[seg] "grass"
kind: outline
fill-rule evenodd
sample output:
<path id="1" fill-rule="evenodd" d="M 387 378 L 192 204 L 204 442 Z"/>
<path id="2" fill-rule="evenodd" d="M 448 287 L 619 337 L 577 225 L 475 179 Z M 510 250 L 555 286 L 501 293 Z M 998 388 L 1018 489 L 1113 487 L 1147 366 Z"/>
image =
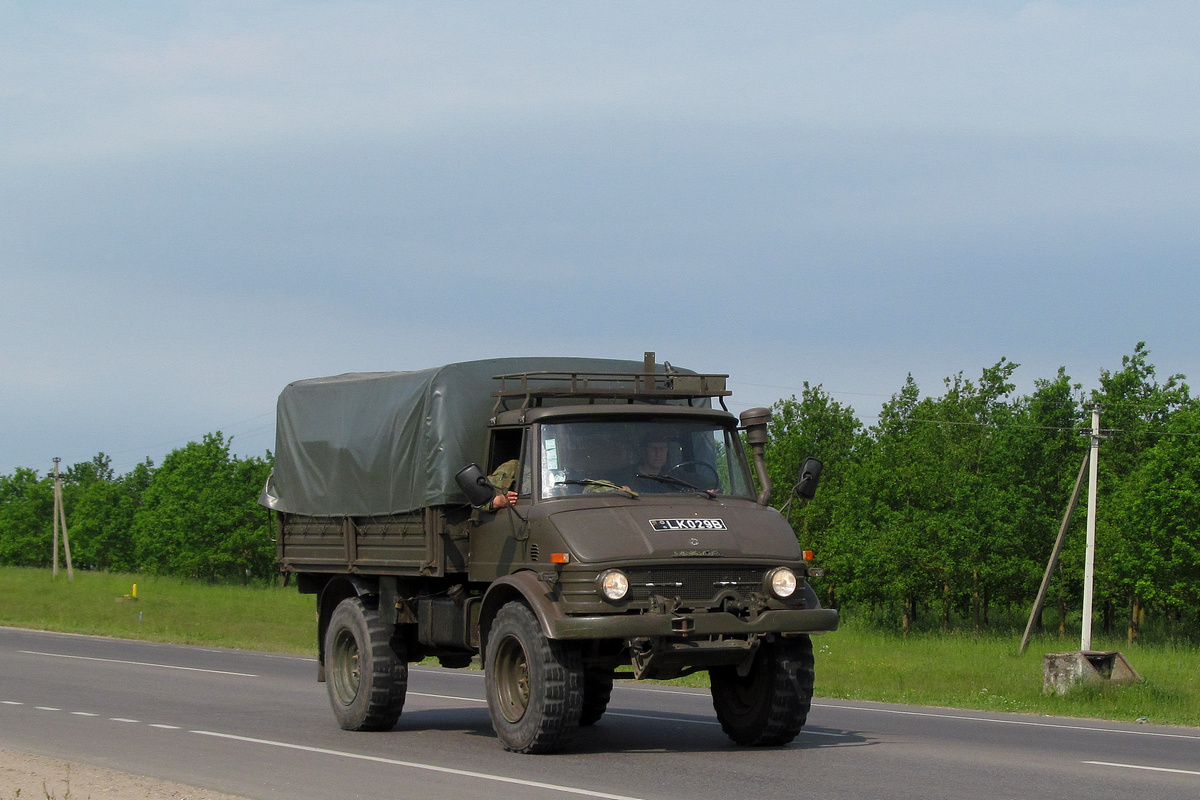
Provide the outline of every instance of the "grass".
<path id="1" fill-rule="evenodd" d="M 1200 684 L 1194 678 L 1200 668 L 1200 650 L 1170 643 L 1128 646 L 1121 640 L 1093 640 L 1093 650 L 1120 650 L 1144 681 L 1134 684 L 1097 683 L 1079 685 L 1063 696 L 1042 694 L 1042 657 L 1044 653 L 1078 651 L 1080 639 L 1062 639 L 1049 635 L 1034 638 L 1025 654 L 1017 656 L 1020 630 L 1007 635 L 920 634 L 907 637 L 852 624 L 834 633 L 814 638 L 817 672 L 816 693 L 822 697 L 881 701 L 985 710 L 1134 721 L 1144 717 L 1155 723 L 1200 726 Z"/>
<path id="2" fill-rule="evenodd" d="M 813 638 L 817 667 L 816 693 L 821 697 L 1134 721 L 1143 717 L 1154 723 L 1200 726 L 1200 650 L 1192 644 L 1164 641 L 1129 647 L 1120 639 L 1095 639 L 1094 649 L 1120 650 L 1145 680 L 1136 684 L 1084 684 L 1063 696 L 1042 694 L 1042 653 L 1078 650 L 1079 637 L 1062 639 L 1050 634 L 1035 638 L 1024 656 L 1016 656 L 1020 630 L 979 636 L 962 633 L 919 633 L 904 637 L 849 616 L 840 631 Z M 157 577 L 79 572 L 71 583 L 62 572 L 55 580 L 46 569 L 0 568 L 0 625 L 178 643 L 251 649 L 316 656 L 314 598 L 299 595 L 295 588 L 215 586 Z M 707 686 L 706 673 L 682 680 L 689 685 Z M 138 583 L 138 601 L 123 600 Z"/>
<path id="3" fill-rule="evenodd" d="M 0 625 L 163 642 L 272 651 L 316 656 L 315 602 L 312 596 L 301 596 L 294 587 L 248 587 L 199 584 L 174 578 L 76 571 L 74 581 L 68 581 L 64 571 L 53 579 L 49 570 L 6 567 L 0 569 Z M 137 583 L 137 600 L 126 599 Z"/>

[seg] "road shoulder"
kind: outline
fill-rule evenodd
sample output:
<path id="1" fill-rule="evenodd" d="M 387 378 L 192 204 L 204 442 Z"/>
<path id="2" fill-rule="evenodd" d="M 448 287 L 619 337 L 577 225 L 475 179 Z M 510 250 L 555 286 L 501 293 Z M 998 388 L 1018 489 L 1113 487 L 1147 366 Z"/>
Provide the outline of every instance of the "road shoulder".
<path id="1" fill-rule="evenodd" d="M 12 800 L 16 798 L 45 798 L 49 800 L 65 800 L 69 798 L 89 798 L 100 800 L 243 800 L 237 797 L 205 789 L 178 784 L 93 766 L 39 756 L 0 748 L 0 800 Z"/>

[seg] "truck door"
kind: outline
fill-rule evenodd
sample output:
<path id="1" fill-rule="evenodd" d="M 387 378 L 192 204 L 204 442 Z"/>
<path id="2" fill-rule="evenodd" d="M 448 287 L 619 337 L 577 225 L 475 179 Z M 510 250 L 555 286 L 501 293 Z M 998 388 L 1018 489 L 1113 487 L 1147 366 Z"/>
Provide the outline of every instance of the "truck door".
<path id="1" fill-rule="evenodd" d="M 468 578 L 472 581 L 490 581 L 514 571 L 514 565 L 526 562 L 527 520 L 532 490 L 532 458 L 526 428 L 495 428 L 490 435 L 487 459 L 487 469 L 490 477 L 507 462 L 517 461 L 513 489 L 518 495 L 518 509 L 501 508 L 495 511 L 482 510 L 477 512 L 479 524 L 473 526 L 470 534 L 471 554 Z"/>

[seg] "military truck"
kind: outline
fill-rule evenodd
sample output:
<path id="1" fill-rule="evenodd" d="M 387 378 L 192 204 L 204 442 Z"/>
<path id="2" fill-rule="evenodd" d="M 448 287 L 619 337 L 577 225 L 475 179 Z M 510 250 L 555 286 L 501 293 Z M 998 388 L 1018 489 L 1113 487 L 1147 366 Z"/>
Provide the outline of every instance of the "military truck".
<path id="1" fill-rule="evenodd" d="M 421 371 L 348 374 L 291 383 L 279 397 L 275 465 L 260 502 L 275 511 L 279 564 L 302 592 L 316 595 L 319 672 L 339 725 L 346 730 L 391 730 L 403 712 L 409 664 L 434 656 L 445 667 L 464 668 L 480 660 L 492 724 L 505 749 L 522 753 L 554 753 L 605 713 L 615 678 L 667 679 L 707 669 L 717 718 L 730 739 L 741 745 L 782 745 L 792 740 L 804 725 L 814 685 L 811 634 L 835 630 L 838 612 L 822 608 L 806 579 L 820 573 L 807 562 L 787 521 L 767 504 L 771 492 L 763 457 L 769 409 L 751 409 L 737 418 L 725 408 L 726 376 L 678 369 L 648 353 L 642 362 L 575 358 L 513 358 L 459 363 Z M 813 460 L 797 489 L 810 497 L 820 465 Z M 741 435 L 751 446 L 760 488 L 756 491 Z M 506 472 L 512 486 L 494 486 L 488 476 Z"/>

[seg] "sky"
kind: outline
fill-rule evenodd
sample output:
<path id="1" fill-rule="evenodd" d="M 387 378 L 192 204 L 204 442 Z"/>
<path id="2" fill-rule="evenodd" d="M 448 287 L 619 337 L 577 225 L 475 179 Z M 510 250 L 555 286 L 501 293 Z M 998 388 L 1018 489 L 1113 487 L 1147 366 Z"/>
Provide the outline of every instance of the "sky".
<path id="1" fill-rule="evenodd" d="M 357 371 L 406 370 L 497 356 L 566 355 L 641 360 L 644 350 L 696 371 L 729 373 L 734 413 L 819 386 L 869 424 L 910 373 L 925 395 L 939 396 L 945 376 L 975 377 L 1002 358 L 1018 363 L 1018 394 L 1063 368 L 1086 391 L 1144 340 L 1160 375 L 1200 376 L 1197 318 L 1200 284 L 1200 4 L 1189 2 L 445 2 L 0 2 L 0 475 L 109 455 L 118 474 L 220 429 L 243 456 L 274 448 L 274 400 L 291 380 Z"/>

